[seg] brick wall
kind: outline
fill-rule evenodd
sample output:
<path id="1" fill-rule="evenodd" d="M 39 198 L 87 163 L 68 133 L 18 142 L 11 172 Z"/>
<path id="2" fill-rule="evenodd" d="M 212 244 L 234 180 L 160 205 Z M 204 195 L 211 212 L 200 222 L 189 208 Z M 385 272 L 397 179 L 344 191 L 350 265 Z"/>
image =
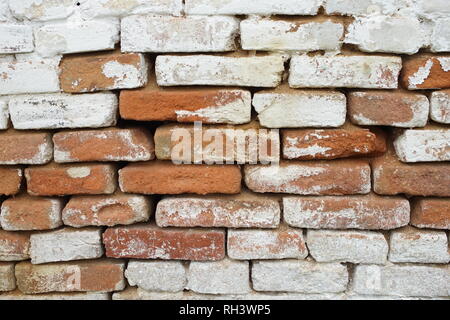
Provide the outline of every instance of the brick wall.
<path id="1" fill-rule="evenodd" d="M 450 225 L 450 8 L 447 0 L 70 0 L 1 0 L 0 5 L 0 226 L 0 299 L 445 299 L 450 297 L 449 233 Z M 178 153 L 182 138 L 193 137 L 197 143 Z M 227 141 L 213 149 L 209 141 Z"/>

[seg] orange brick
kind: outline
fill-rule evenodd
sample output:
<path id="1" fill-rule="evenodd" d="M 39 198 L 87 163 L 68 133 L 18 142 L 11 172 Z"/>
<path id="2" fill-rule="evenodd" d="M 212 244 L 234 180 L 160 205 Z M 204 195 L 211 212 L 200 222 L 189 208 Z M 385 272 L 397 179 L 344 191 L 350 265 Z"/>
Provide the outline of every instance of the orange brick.
<path id="1" fill-rule="evenodd" d="M 420 228 L 443 229 L 450 230 L 450 199 L 446 198 L 439 199 L 437 198 L 418 198 L 413 201 L 411 216 L 411 224 L 415 226 Z"/>
<path id="2" fill-rule="evenodd" d="M 1 180 L 0 189 L 0 195 L 13 195 L 18 193 L 21 187 L 23 176 L 22 169 L 13 167 L 0 167 L 0 182 Z"/>
<path id="3" fill-rule="evenodd" d="M 152 225 L 136 225 L 129 227 L 118 227 L 107 229 L 103 235 L 103 240 L 106 250 L 106 256 L 114 258 L 158 259 L 169 260 L 191 260 L 196 261 L 219 260 L 225 258 L 225 232 L 221 230 L 193 229 L 178 229 L 166 228 L 162 229 Z"/>
<path id="4" fill-rule="evenodd" d="M 230 194 L 236 194 L 240 192 L 241 186 L 241 172 L 239 166 L 227 165 L 215 165 L 211 166 L 203 165 L 176 165 L 168 161 L 155 161 L 147 163 L 133 164 L 127 166 L 119 171 L 119 181 L 122 192 L 130 193 L 155 194 L 180 194 L 184 193 L 207 194 L 219 193 Z"/>
<path id="5" fill-rule="evenodd" d="M 450 70 L 448 66 L 450 60 L 450 56 L 425 54 L 423 55 L 418 55 L 404 59 L 401 79 L 402 85 L 409 89 L 431 89 L 450 88 Z"/>
<path id="6" fill-rule="evenodd" d="M 29 259 L 30 237 L 29 233 L 16 232 L 12 232 L 0 230 L 0 261 L 18 261 L 25 260 Z"/>
<path id="7" fill-rule="evenodd" d="M 122 129 L 112 128 L 107 129 L 76 131 L 65 131 L 57 133 L 53 136 L 53 140 L 55 147 L 55 161 L 60 163 L 71 162 L 110 161 L 147 161 L 154 158 L 154 146 L 153 139 L 148 131 L 142 128 Z"/>
<path id="8" fill-rule="evenodd" d="M 116 169 L 113 165 L 103 164 L 63 165 L 53 164 L 41 167 L 30 167 L 25 170 L 25 175 L 27 180 L 28 192 L 30 195 L 43 196 L 89 194 L 110 194 L 114 192 L 116 188 Z"/>
<path id="9" fill-rule="evenodd" d="M 11 130 L 9 130 L 0 134 L 0 164 L 10 165 L 19 164 L 44 164 L 50 162 L 53 156 L 53 145 L 51 139 L 51 134 L 43 132 L 26 132 Z"/>

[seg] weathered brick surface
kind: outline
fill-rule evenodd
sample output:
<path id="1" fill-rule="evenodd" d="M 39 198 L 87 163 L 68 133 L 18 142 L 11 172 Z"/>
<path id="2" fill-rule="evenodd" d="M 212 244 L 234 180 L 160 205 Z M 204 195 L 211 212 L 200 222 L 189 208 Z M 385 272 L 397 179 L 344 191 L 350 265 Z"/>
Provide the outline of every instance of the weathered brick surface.
<path id="1" fill-rule="evenodd" d="M 148 220 L 151 214 L 152 202 L 149 198 L 139 195 L 118 194 L 110 195 L 111 196 L 75 196 L 71 198 L 62 211 L 62 218 L 65 225 L 71 226 L 77 228 L 91 226 L 104 226 L 127 225 L 140 222 L 144 222 Z"/>
<path id="2" fill-rule="evenodd" d="M 450 124 L 450 90 L 442 90 L 433 92 L 430 99 L 431 105 L 431 112 L 430 110 L 431 119 L 437 122 L 446 124 Z"/>
<path id="3" fill-rule="evenodd" d="M 0 261 L 20 261 L 29 259 L 30 237 L 29 233 L 23 233 L 0 230 Z"/>
<path id="4" fill-rule="evenodd" d="M 31 301 L 37 300 L 40 301 L 55 301 L 53 300 L 62 301 L 67 301 L 65 300 L 74 301 L 82 301 L 86 300 L 90 301 L 105 300 L 110 300 L 111 294 L 107 293 L 89 292 L 69 292 L 53 293 L 31 294 L 24 294 L 17 289 L 17 290 L 0 294 L 0 300 L 8 300 Z"/>
<path id="5" fill-rule="evenodd" d="M 63 163 L 70 162 L 109 161 L 128 161 L 132 162 L 153 160 L 154 156 L 154 147 L 153 138 L 150 133 L 143 128 L 120 129 L 116 128 L 108 128 L 108 129 L 81 131 L 65 131 L 54 134 L 53 140 L 55 151 L 55 162 Z"/>
<path id="6" fill-rule="evenodd" d="M 426 198 L 417 198 L 413 203 L 411 214 L 411 224 L 417 227 L 421 228 L 442 229 L 446 229 L 450 230 L 450 199 Z"/>
<path id="7" fill-rule="evenodd" d="M 345 56 L 325 57 L 293 56 L 291 59 L 289 85 L 294 88 L 320 88 L 335 87 L 386 89 L 396 89 L 398 86 L 398 76 L 402 67 L 402 62 L 399 57 L 377 56 Z"/>
<path id="8" fill-rule="evenodd" d="M 421 230 L 410 227 L 406 227 L 392 232 L 390 236 L 390 246 L 389 259 L 391 262 L 402 263 L 441 263 L 445 264 L 450 262 L 450 257 L 448 241 L 446 233 L 442 231 L 435 231 Z"/>
<path id="9" fill-rule="evenodd" d="M 34 265 L 28 262 L 23 262 L 16 265 L 15 272 L 17 286 L 22 293 L 29 294 L 56 292 L 110 292 L 125 289 L 125 280 L 123 275 L 124 269 L 124 263 L 119 260 L 114 260 L 102 259 L 91 261 L 82 261 Z"/>
<path id="10" fill-rule="evenodd" d="M 21 164 L 44 164 L 50 162 L 53 157 L 53 146 L 51 138 L 51 134 L 43 132 L 19 132 L 10 130 L 5 132 L 0 133 L 0 164 L 6 165 Z"/>
<path id="11" fill-rule="evenodd" d="M 60 75 L 61 87 L 64 92 L 75 93 L 99 91 L 100 90 L 125 89 L 141 87 L 147 83 L 147 71 L 149 67 L 149 63 L 143 55 L 134 53 L 126 54 L 111 53 L 106 54 L 75 56 L 68 56 L 63 58 L 60 65 L 61 73 Z"/>
<path id="12" fill-rule="evenodd" d="M 221 230 L 187 229 L 164 229 L 158 228 L 152 225 L 138 225 L 129 227 L 118 227 L 107 229 L 103 235 L 103 240 L 106 250 L 107 257 L 120 258 L 153 259 L 174 260 L 191 260 L 195 261 L 216 260 L 220 260 L 224 258 L 225 254 L 225 232 Z"/>
<path id="13" fill-rule="evenodd" d="M 383 234 L 378 232 L 358 231 L 317 230 L 310 230 L 307 234 L 307 241 L 309 252 L 314 259 L 319 262 L 348 262 L 356 264 L 385 264 L 387 259 L 388 251 L 388 244 Z"/>
<path id="14" fill-rule="evenodd" d="M 212 166 L 204 165 L 176 165 L 169 162 L 159 161 L 149 162 L 149 163 L 129 165 L 119 171 L 119 180 L 121 191 L 129 193 L 158 194 L 180 194 L 184 193 L 207 194 L 219 193 L 228 194 L 235 194 L 240 192 L 241 184 L 241 172 L 239 166 L 227 165 L 216 165 Z"/>
<path id="15" fill-rule="evenodd" d="M 286 226 L 282 226 L 275 230 L 228 230 L 227 249 L 228 256 L 233 259 L 242 260 L 279 259 L 284 259 L 288 258 L 297 259 L 307 258 L 308 252 L 302 230 L 290 228 Z"/>
<path id="16" fill-rule="evenodd" d="M 42 230 L 54 229 L 62 225 L 61 215 L 61 211 L 63 207 L 63 199 L 50 198 L 34 197 L 24 195 L 7 199 L 2 203 L 0 221 L 1 227 L 5 230 L 13 231 Z"/>
<path id="17" fill-rule="evenodd" d="M 302 160 L 322 160 L 355 157 L 372 156 L 381 154 L 386 151 L 386 136 L 382 131 L 376 130 L 361 129 L 357 127 L 348 125 L 340 129 L 300 129 L 282 130 L 282 149 L 284 159 L 293 160 L 293 159 Z"/>
<path id="18" fill-rule="evenodd" d="M 217 227 L 240 228 L 275 228 L 279 225 L 281 212 L 280 206 L 276 198 L 262 197 L 248 192 L 244 192 L 236 196 L 209 196 L 197 197 L 187 196 L 167 197 L 159 201 L 156 210 L 155 219 L 159 227 Z"/>
<path id="19" fill-rule="evenodd" d="M 360 160 L 340 160 L 342 161 L 324 162 L 283 162 L 278 165 L 246 165 L 244 169 L 245 175 L 245 182 L 248 188 L 259 193 L 288 193 L 306 195 L 335 195 L 366 194 L 370 192 L 370 168 L 367 162 Z"/>
<path id="20" fill-rule="evenodd" d="M 18 193 L 21 187 L 22 182 L 23 178 L 23 173 L 22 169 L 15 167 L 0 166 L 0 181 L 3 181 L 0 185 L 0 195 L 13 195 Z"/>
<path id="21" fill-rule="evenodd" d="M 103 255 L 103 251 L 101 235 L 101 229 L 77 229 L 65 228 L 57 231 L 45 232 L 33 234 L 30 237 L 30 252 L 31 262 L 34 264 L 40 264 L 52 262 L 77 260 L 92 259 L 98 258 Z"/>
<path id="22" fill-rule="evenodd" d="M 155 85 L 144 89 L 121 91 L 120 98 L 120 114 L 122 118 L 141 121 L 166 121 L 188 122 L 201 121 L 204 123 L 212 123 L 241 124 L 250 122 L 251 112 L 251 95 L 249 91 L 234 89 L 183 89 L 179 88 L 175 89 L 161 89 Z"/>
<path id="23" fill-rule="evenodd" d="M 4 130 L 9 128 L 10 124 L 10 119 L 8 105 L 8 101 L 6 100 L 0 100 L 0 130 Z"/>
<path id="24" fill-rule="evenodd" d="M 372 194 L 368 196 L 325 197 L 283 197 L 283 209 L 285 222 L 294 227 L 313 229 L 351 229 L 374 230 L 386 230 L 395 229 L 407 225 L 410 219 L 410 205 L 407 199 L 396 197 L 382 197 Z"/>
<path id="25" fill-rule="evenodd" d="M 450 57 L 444 56 L 418 55 L 404 61 L 401 79 L 402 84 L 407 88 L 411 90 L 428 89 L 433 89 L 450 88 L 450 70 L 449 65 L 450 61 Z"/>
<path id="26" fill-rule="evenodd" d="M 33 39 L 33 31 L 31 26 L 24 25 L 6 24 L 2 24 L 0 27 L 0 37 L 2 38 L 2 42 L 0 45 L 0 54 L 24 53 L 28 52 L 32 52 L 34 48 Z"/>
<path id="27" fill-rule="evenodd" d="M 15 289 L 16 287 L 14 271 L 14 263 L 0 262 L 0 292 L 11 291 Z"/>
<path id="28" fill-rule="evenodd" d="M 30 167 L 25 170 L 28 192 L 30 195 L 43 196 L 89 194 L 110 194 L 114 192 L 116 188 L 116 168 L 112 165 L 104 164 L 59 165 L 52 164 L 40 167 Z"/>
<path id="29" fill-rule="evenodd" d="M 424 127 L 427 123 L 429 115 L 430 103 L 425 95 L 399 91 L 359 91 L 348 94 L 348 112 L 352 122 L 359 125 L 380 126 L 389 126 L 406 128 L 415 127 Z"/>

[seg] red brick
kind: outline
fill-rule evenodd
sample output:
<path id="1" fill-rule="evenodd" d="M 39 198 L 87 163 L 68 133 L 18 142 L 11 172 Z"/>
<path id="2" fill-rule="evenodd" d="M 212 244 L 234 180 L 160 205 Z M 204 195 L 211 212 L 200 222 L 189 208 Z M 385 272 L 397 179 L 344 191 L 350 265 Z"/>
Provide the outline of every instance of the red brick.
<path id="1" fill-rule="evenodd" d="M 151 212 L 152 205 L 151 201 L 148 197 L 137 195 L 116 194 L 109 196 L 75 196 L 71 198 L 65 207 L 62 213 L 64 224 L 74 227 L 99 226 L 104 226 L 127 225 L 139 222 L 144 222 L 149 219 Z"/>
<path id="2" fill-rule="evenodd" d="M 251 94 L 247 91 L 236 89 L 219 89 L 199 88 L 191 89 L 169 88 L 162 88 L 153 84 L 144 89 L 134 90 L 123 90 L 120 94 L 120 114 L 122 118 L 126 119 L 142 121 L 167 121 L 188 122 L 201 121 L 204 123 L 226 123 L 237 124 L 249 122 L 251 114 Z"/>
<path id="3" fill-rule="evenodd" d="M 123 54 L 115 52 L 100 54 L 86 54 L 65 56 L 60 63 L 60 83 L 63 91 L 72 93 L 89 92 L 104 90 L 135 88 L 144 86 L 147 81 L 148 64 L 143 55 L 135 53 Z"/>
<path id="4" fill-rule="evenodd" d="M 76 301 L 91 300 L 97 301 L 98 300 L 111 300 L 111 293 L 93 292 L 70 292 L 54 293 L 32 294 L 23 294 L 19 289 L 1 294 L 0 295 L 0 300 L 13 300 L 26 301 L 35 300 L 39 301 L 54 300 L 61 301 L 72 300 Z"/>
<path id="5" fill-rule="evenodd" d="M 23 176 L 22 169 L 13 167 L 0 167 L 0 182 L 1 180 L 0 189 L 0 195 L 13 195 L 18 193 L 21 187 Z"/>
<path id="6" fill-rule="evenodd" d="M 335 196 L 317 197 L 289 196 L 283 198 L 283 216 L 286 223 L 294 227 L 309 229 L 340 229 L 385 230 L 396 229 L 404 226 L 408 224 L 410 220 L 410 205 L 408 200 L 400 197 L 382 197 L 372 193 L 371 194 L 362 196 Z"/>
<path id="7" fill-rule="evenodd" d="M 309 160 L 332 159 L 379 155 L 386 151 L 386 138 L 384 134 L 381 130 L 371 130 L 359 128 L 348 124 L 344 127 L 339 129 L 302 129 L 282 130 L 283 159 L 288 159 Z"/>
<path id="8" fill-rule="evenodd" d="M 53 157 L 53 147 L 51 139 L 51 134 L 43 132 L 26 132 L 11 130 L 0 133 L 0 164 L 10 165 L 19 164 L 44 164 L 50 162 Z"/>
<path id="9" fill-rule="evenodd" d="M 130 193 L 155 194 L 180 194 L 184 193 L 207 194 L 219 193 L 230 194 L 235 194 L 240 192 L 241 184 L 241 172 L 239 166 L 227 165 L 216 165 L 212 166 L 204 165 L 176 165 L 168 161 L 154 161 L 146 163 L 129 165 L 119 171 L 119 181 L 122 192 Z"/>
<path id="10" fill-rule="evenodd" d="M 128 161 L 132 162 L 139 161 L 146 161 L 154 159 L 154 146 L 153 139 L 148 131 L 142 128 L 121 129 L 117 128 L 108 128 L 108 129 L 73 131 L 65 131 L 57 133 L 53 136 L 53 140 L 55 147 L 55 162 L 63 163 L 68 162 L 110 161 Z"/>
<path id="11" fill-rule="evenodd" d="M 396 156 L 392 148 L 383 156 L 372 160 L 372 166 L 374 181 L 374 191 L 379 194 L 384 195 L 389 195 L 404 194 L 418 196 L 431 196 L 450 197 L 450 165 L 447 163 L 435 163 L 431 164 L 427 163 L 413 164 L 402 163 Z"/>
<path id="12" fill-rule="evenodd" d="M 411 224 L 415 226 L 420 228 L 443 229 L 450 230 L 450 199 L 446 198 L 441 199 L 435 198 L 418 198 L 413 201 L 411 216 Z"/>
<path id="13" fill-rule="evenodd" d="M 450 88 L 450 70 L 448 67 L 450 59 L 450 56 L 434 55 L 424 54 L 426 55 L 418 55 L 404 59 L 401 79 L 402 85 L 409 89 L 431 89 Z"/>
<path id="14" fill-rule="evenodd" d="M 413 127 L 422 127 L 426 125 L 429 117 L 429 111 L 430 107 L 428 98 L 424 95 L 405 91 L 359 91 L 357 92 L 352 92 L 348 94 L 348 113 L 352 122 L 359 125 L 372 125 L 383 126 L 404 127 L 408 128 Z"/>
<path id="15" fill-rule="evenodd" d="M 169 260 L 190 260 L 197 261 L 220 260 L 225 257 L 225 232 L 221 230 L 189 229 L 162 229 L 152 225 L 136 225 L 129 227 L 118 227 L 107 229 L 103 235 L 103 240 L 106 250 L 106 256 L 114 258 L 158 259 Z"/>
<path id="16" fill-rule="evenodd" d="M 113 165 L 105 164 L 61 165 L 50 164 L 42 167 L 30 167 L 25 170 L 25 175 L 27 180 L 28 192 L 30 195 L 45 196 L 87 194 L 110 194 L 114 192 L 116 188 L 116 170 Z"/>
<path id="17" fill-rule="evenodd" d="M 120 261 L 116 261 L 107 259 L 102 260 L 82 261 L 34 265 L 29 262 L 23 262 L 16 265 L 15 273 L 17 281 L 17 285 L 21 292 L 27 294 L 31 294 L 53 292 L 109 292 L 122 290 L 125 288 L 124 271 L 124 263 Z"/>
<path id="18" fill-rule="evenodd" d="M 8 199 L 2 203 L 0 222 L 3 229 L 12 231 L 29 230 L 46 230 L 56 228 L 62 225 L 61 212 L 63 205 L 63 199 L 58 199 L 34 197 L 22 195 L 17 197 Z"/>
<path id="19" fill-rule="evenodd" d="M 30 237 L 29 233 L 16 232 L 12 232 L 0 230 L 0 261 L 18 261 L 25 260 L 29 259 Z"/>
<path id="20" fill-rule="evenodd" d="M 255 192 L 264 193 L 287 193 L 307 195 L 340 195 L 363 194 L 369 193 L 371 188 L 370 167 L 366 160 L 336 160 L 334 161 L 285 161 L 280 163 L 280 165 L 265 166 L 261 165 L 246 165 L 244 169 L 245 175 L 245 182 L 249 189 Z"/>

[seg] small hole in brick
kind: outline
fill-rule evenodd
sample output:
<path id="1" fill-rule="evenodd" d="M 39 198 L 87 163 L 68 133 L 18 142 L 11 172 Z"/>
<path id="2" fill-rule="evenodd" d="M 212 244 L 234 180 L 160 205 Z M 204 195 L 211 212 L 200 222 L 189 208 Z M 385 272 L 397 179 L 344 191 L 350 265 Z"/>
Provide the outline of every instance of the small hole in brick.
<path id="1" fill-rule="evenodd" d="M 76 5 L 79 6 L 81 5 L 80 2 L 77 2 Z"/>

